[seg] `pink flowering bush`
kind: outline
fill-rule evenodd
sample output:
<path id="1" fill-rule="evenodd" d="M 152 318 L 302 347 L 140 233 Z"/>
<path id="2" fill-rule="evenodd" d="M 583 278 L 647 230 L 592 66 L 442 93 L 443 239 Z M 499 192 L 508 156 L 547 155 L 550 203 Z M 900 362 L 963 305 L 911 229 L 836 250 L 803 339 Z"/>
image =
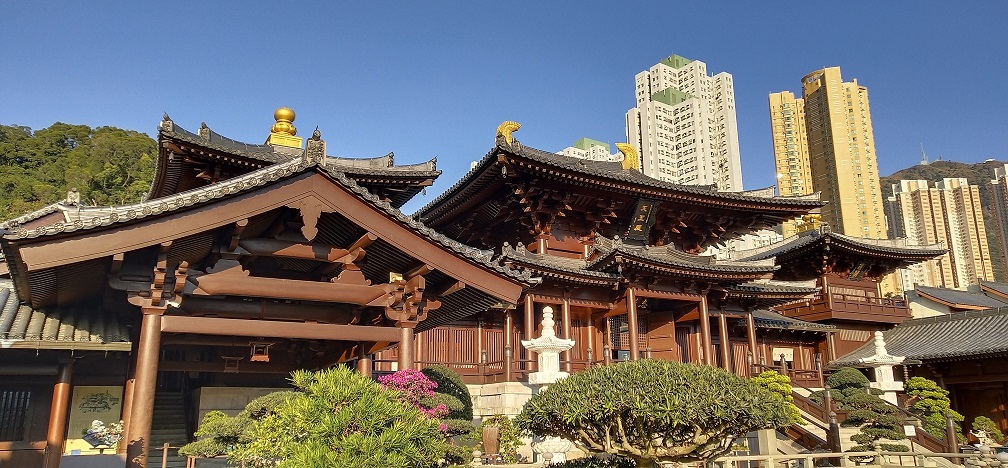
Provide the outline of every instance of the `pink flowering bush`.
<path id="1" fill-rule="evenodd" d="M 415 407 L 429 418 L 441 418 L 447 415 L 449 411 L 446 405 L 442 403 L 434 405 L 427 405 L 423 403 L 431 401 L 435 394 L 434 390 L 438 387 L 437 383 L 428 378 L 424 373 L 413 369 L 405 369 L 380 377 L 378 381 L 384 389 L 399 391 L 401 395 L 400 400 Z M 447 426 L 442 422 L 442 431 L 447 431 Z"/>

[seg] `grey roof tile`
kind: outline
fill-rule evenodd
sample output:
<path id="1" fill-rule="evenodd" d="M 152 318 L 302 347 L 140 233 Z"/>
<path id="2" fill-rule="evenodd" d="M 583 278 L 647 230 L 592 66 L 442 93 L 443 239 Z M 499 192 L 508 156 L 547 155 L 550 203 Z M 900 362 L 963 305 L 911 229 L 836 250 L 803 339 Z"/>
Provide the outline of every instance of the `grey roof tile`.
<path id="1" fill-rule="evenodd" d="M 967 311 L 937 316 L 907 320 L 883 333 L 888 353 L 894 356 L 902 356 L 916 360 L 943 360 L 1004 354 L 1008 352 L 1008 307 L 979 311 Z M 856 366 L 859 359 L 874 355 L 874 343 L 870 341 L 854 351 L 831 362 L 830 367 L 849 366 Z"/>
<path id="2" fill-rule="evenodd" d="M 918 285 L 913 289 L 919 294 L 933 299 L 951 304 L 989 308 L 1008 307 L 1008 302 L 1000 300 L 986 295 L 981 292 L 972 292 L 943 288 L 922 286 Z"/>
<path id="3" fill-rule="evenodd" d="M 114 313 L 102 311 L 99 307 L 60 308 L 41 310 L 36 310 L 19 302 L 10 280 L 0 280 L 0 348 L 97 350 L 102 351 L 130 351 L 131 345 L 128 328 L 120 322 Z"/>
<path id="4" fill-rule="evenodd" d="M 754 322 L 758 328 L 766 328 L 813 331 L 825 332 L 838 330 L 836 326 L 803 321 L 798 319 L 787 317 L 779 313 L 774 311 L 758 309 L 752 311 Z"/>

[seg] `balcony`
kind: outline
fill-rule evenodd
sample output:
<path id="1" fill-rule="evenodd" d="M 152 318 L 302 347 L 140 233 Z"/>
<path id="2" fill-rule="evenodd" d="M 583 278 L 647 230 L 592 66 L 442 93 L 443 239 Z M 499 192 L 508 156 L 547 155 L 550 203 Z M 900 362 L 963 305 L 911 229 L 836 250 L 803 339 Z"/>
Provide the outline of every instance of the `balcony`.
<path id="1" fill-rule="evenodd" d="M 823 290 L 809 301 L 783 306 L 778 309 L 783 315 L 807 321 L 818 322 L 833 320 L 896 324 L 912 317 L 906 301 L 901 298 L 888 298 L 879 296 L 877 283 L 870 281 L 857 281 L 834 279 L 819 282 Z"/>

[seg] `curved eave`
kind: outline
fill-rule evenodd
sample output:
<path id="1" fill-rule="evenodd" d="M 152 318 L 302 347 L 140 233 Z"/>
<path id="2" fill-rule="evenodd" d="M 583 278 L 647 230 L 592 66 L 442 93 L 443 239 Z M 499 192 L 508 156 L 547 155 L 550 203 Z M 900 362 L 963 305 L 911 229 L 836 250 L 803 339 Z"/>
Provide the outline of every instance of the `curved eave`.
<path id="1" fill-rule="evenodd" d="M 583 285 L 611 287 L 617 285 L 620 281 L 620 277 L 615 275 L 608 275 L 603 273 L 589 274 L 588 273 L 582 274 L 543 266 L 543 265 L 515 260 L 507 260 L 514 267 L 530 271 L 533 275 L 547 277 L 558 281 Z"/>
<path id="2" fill-rule="evenodd" d="M 769 198 L 732 192 L 716 192 L 702 187 L 672 184 L 648 177 L 637 171 L 616 170 L 620 163 L 588 161 L 556 155 L 532 148 L 522 147 L 517 152 L 496 146 L 467 175 L 439 197 L 413 215 L 433 225 L 438 225 L 445 216 L 458 211 L 471 203 L 473 193 L 478 193 L 495 178 L 501 177 L 497 164 L 499 157 L 504 157 L 517 170 L 524 169 L 531 173 L 555 180 L 564 180 L 576 185 L 604 187 L 613 192 L 674 202 L 693 204 L 703 207 L 731 207 L 741 210 L 757 211 L 787 217 L 808 212 L 826 205 L 824 201 L 795 198 Z M 564 165 L 555 164 L 558 158 L 571 159 Z M 585 168 L 599 166 L 592 171 L 578 170 L 579 165 Z"/>
<path id="3" fill-rule="evenodd" d="M 624 272 L 628 270 L 636 270 L 658 275 L 697 279 L 718 279 L 728 281 L 744 281 L 769 278 L 775 267 L 768 268 L 764 270 L 755 270 L 731 268 L 724 269 L 704 268 L 700 265 L 693 266 L 665 264 L 637 257 L 629 257 L 623 256 L 620 263 Z M 598 265 L 603 271 L 615 265 L 617 261 L 614 257 L 611 262 L 603 262 Z"/>

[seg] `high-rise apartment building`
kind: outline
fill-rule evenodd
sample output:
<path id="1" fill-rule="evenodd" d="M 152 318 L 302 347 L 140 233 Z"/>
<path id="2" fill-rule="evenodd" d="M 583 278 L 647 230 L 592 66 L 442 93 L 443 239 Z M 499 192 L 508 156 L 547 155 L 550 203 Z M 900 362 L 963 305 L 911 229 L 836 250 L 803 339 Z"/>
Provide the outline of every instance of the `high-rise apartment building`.
<path id="1" fill-rule="evenodd" d="M 583 159 L 613 162 L 622 160 L 622 154 L 610 154 L 611 146 L 610 144 L 588 138 L 580 138 L 573 145 L 562 150 L 557 153 L 567 156 Z"/>
<path id="2" fill-rule="evenodd" d="M 783 197 L 808 195 L 813 193 L 811 169 L 805 127 L 804 100 L 787 91 L 770 94 L 769 101 L 778 195 Z M 782 223 L 782 235 L 786 238 L 797 233 L 800 220 Z"/>
<path id="3" fill-rule="evenodd" d="M 636 147 L 640 156 L 642 173 L 654 178 L 675 183 L 695 185 L 715 185 L 719 191 L 742 191 L 742 180 L 732 76 L 724 72 L 708 77 L 705 63 L 674 55 L 635 75 L 636 106 L 626 113 L 626 130 L 628 142 Z"/>
<path id="4" fill-rule="evenodd" d="M 770 112 L 780 193 L 798 195 L 817 191 L 830 203 L 821 209 L 823 221 L 829 223 L 834 230 L 850 236 L 869 238 L 886 238 L 886 228 L 867 90 L 855 81 L 843 82 L 839 67 L 829 67 L 807 74 L 802 80 L 802 98 L 798 99 L 788 92 L 770 94 Z"/>
<path id="5" fill-rule="evenodd" d="M 1000 244 L 1002 256 L 994 260 L 1001 263 L 1001 271 L 1008 273 L 1008 163 L 1003 166 L 995 169 L 995 174 L 989 185 L 990 191 L 989 191 L 993 204 L 992 210 L 995 223 L 994 229 L 997 234 L 998 240 Z"/>
<path id="6" fill-rule="evenodd" d="M 966 178 L 946 178 L 930 186 L 926 180 L 903 180 L 892 186 L 893 195 L 887 198 L 887 214 L 889 218 L 890 236 L 906 238 L 909 244 L 922 245 L 941 243 L 948 249 L 948 253 L 939 258 L 916 265 L 904 274 L 904 289 L 911 289 L 913 285 L 920 285 L 964 289 L 982 280 L 993 281 L 994 278 L 978 186 L 969 184 Z"/>

